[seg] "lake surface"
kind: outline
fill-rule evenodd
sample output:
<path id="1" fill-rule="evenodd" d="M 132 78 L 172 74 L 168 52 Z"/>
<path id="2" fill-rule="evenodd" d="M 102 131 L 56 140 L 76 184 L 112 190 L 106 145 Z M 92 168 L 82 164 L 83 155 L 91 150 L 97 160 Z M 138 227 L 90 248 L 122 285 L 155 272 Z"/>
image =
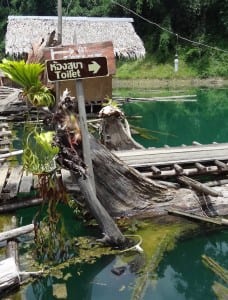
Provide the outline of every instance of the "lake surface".
<path id="1" fill-rule="evenodd" d="M 184 144 L 191 144 L 194 139 L 201 143 L 222 142 L 228 142 L 228 90 L 223 89 L 219 90 L 198 90 L 196 102 L 156 102 L 124 104 L 123 108 L 129 118 L 129 122 L 136 128 L 146 128 L 134 137 L 147 147 L 159 147 L 165 144 L 172 146 Z M 203 265 L 201 257 L 203 253 L 214 259 L 225 268 L 228 269 L 228 231 L 224 230 L 211 234 L 206 233 L 196 237 L 178 242 L 175 249 L 166 254 L 160 264 L 156 273 L 148 274 L 145 291 L 141 299 L 146 300 L 212 300 L 216 299 L 211 287 L 214 281 L 220 281 L 217 276 Z M 63 278 L 48 277 L 32 284 L 23 290 L 22 299 L 30 300 L 59 299 L 53 296 L 53 285 L 64 284 L 67 292 L 67 300 L 126 300 L 131 299 L 136 281 L 140 276 L 127 264 L 123 274 L 119 276 L 113 273 L 113 268 L 124 264 L 123 257 L 107 256 L 97 260 L 94 264 L 85 264 L 75 265 L 64 269 L 64 274 Z M 77 221 L 68 209 L 64 214 L 71 232 L 79 235 L 84 234 L 96 235 L 96 232 L 92 232 Z M 23 216 L 23 222 L 30 223 L 37 210 L 33 208 L 20 211 L 18 217 Z M 132 116 L 140 116 L 140 118 L 132 118 Z M 75 224 L 72 228 L 70 224 Z"/>

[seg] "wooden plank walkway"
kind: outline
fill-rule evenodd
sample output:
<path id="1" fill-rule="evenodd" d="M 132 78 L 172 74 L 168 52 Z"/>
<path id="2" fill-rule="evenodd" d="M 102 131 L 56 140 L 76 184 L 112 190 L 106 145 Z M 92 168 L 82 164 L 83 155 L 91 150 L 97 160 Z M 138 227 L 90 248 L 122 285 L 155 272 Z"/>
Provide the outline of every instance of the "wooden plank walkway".
<path id="1" fill-rule="evenodd" d="M 0 86 L 0 113 L 3 112 L 13 104 L 17 103 L 22 101 L 19 101 L 18 96 L 21 91 L 20 89 L 8 87 L 6 86 Z"/>
<path id="2" fill-rule="evenodd" d="M 179 164 L 188 164 L 200 162 L 206 162 L 218 160 L 219 161 L 228 161 L 228 143 L 222 143 L 220 144 L 213 144 L 192 146 L 178 147 L 161 148 L 136 150 L 124 151 L 114 151 L 113 153 L 122 160 L 130 166 L 135 168 L 139 167 L 156 166 L 161 166 Z"/>
<path id="3" fill-rule="evenodd" d="M 219 144 L 213 144 L 193 146 L 177 147 L 169 147 L 149 149 L 121 151 L 114 151 L 113 153 L 130 166 L 135 167 L 157 166 L 161 166 L 179 164 L 189 164 L 199 162 L 206 162 L 218 160 L 228 160 L 228 143 L 223 143 Z"/>
<path id="4" fill-rule="evenodd" d="M 172 147 L 164 146 L 163 148 L 159 148 L 124 151 L 114 151 L 113 153 L 128 165 L 140 171 L 142 175 L 151 178 L 164 178 L 183 175 L 190 176 L 206 174 L 216 174 L 228 172 L 228 143 L 220 143 L 222 144 L 215 143 L 206 145 L 202 145 L 197 142 L 193 142 L 193 145 L 189 146 L 183 145 L 179 147 Z"/>
<path id="5" fill-rule="evenodd" d="M 33 175 L 32 173 L 28 173 L 25 171 L 23 171 L 23 167 L 19 165 L 12 167 L 5 164 L 0 168 L 0 206 L 3 202 L 8 203 L 9 201 L 21 198 L 23 202 L 24 197 L 31 197 L 31 192 L 32 194 L 36 193 L 38 186 L 38 179 L 37 175 Z M 78 192 L 79 190 L 77 184 L 73 183 L 70 173 L 70 171 L 66 170 L 61 170 L 61 176 L 64 184 L 68 192 Z"/>

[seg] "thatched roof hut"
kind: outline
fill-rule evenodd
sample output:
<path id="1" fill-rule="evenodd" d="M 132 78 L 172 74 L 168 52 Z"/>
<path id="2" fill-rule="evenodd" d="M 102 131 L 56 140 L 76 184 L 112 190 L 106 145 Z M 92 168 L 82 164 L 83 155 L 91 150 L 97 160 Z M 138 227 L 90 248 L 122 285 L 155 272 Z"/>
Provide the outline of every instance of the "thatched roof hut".
<path id="1" fill-rule="evenodd" d="M 134 19 L 128 18 L 108 18 L 86 17 L 63 17 L 62 22 L 62 45 L 73 44 L 75 36 L 79 44 L 95 42 L 111 41 L 113 42 L 115 55 L 119 57 L 132 58 L 137 58 L 145 56 L 145 49 L 142 41 L 136 33 L 132 24 Z M 16 55 L 29 52 L 31 48 L 32 43 L 40 40 L 40 38 L 46 38 L 54 29 L 57 33 L 57 27 L 58 17 L 52 16 L 9 16 L 6 37 L 6 53 L 12 55 Z"/>

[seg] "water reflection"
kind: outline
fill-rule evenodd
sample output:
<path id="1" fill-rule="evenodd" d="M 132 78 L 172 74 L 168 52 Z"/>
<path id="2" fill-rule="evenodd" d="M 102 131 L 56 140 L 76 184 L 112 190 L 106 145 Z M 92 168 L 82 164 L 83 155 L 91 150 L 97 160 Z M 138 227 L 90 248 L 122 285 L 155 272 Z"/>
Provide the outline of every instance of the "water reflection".
<path id="1" fill-rule="evenodd" d="M 207 235 L 178 243 L 178 244 L 174 251 L 166 255 L 159 268 L 158 273 L 158 280 L 155 288 L 151 286 L 147 289 L 144 300 L 148 300 L 152 298 L 156 300 L 162 300 L 166 299 L 171 300 L 175 300 L 179 299 L 188 300 L 192 299 L 197 300 L 207 299 L 208 300 L 214 300 L 215 296 L 211 288 L 214 281 L 219 281 L 219 278 L 211 271 L 204 266 L 201 259 L 201 255 L 205 254 L 211 257 L 225 268 L 228 268 L 228 246 L 227 244 L 228 232 L 224 231 L 219 233 Z"/>
<path id="2" fill-rule="evenodd" d="M 124 110 L 127 116 L 142 116 L 142 118 L 134 119 L 129 119 L 130 123 L 135 126 L 148 129 L 148 134 L 150 135 L 150 139 L 144 138 L 143 135 L 135 135 L 136 140 L 147 147 L 154 146 L 158 147 L 167 144 L 171 146 L 181 145 L 183 143 L 189 145 L 195 140 L 203 144 L 215 142 L 228 142 L 228 120 L 227 116 L 228 112 L 228 89 L 222 89 L 220 90 L 198 90 L 197 95 L 197 102 L 147 102 L 149 103 L 141 102 L 124 105 Z"/>
<path id="3" fill-rule="evenodd" d="M 67 280 L 60 279 L 58 280 L 53 277 L 48 277 L 47 279 L 43 279 L 34 283 L 27 288 L 24 294 L 24 299 L 35 300 L 57 299 L 53 296 L 53 285 L 57 284 L 57 283 L 66 285 L 67 293 L 67 299 L 72 300 L 103 300 L 130 299 L 131 293 L 131 286 L 133 285 L 135 276 L 126 268 L 123 274 L 120 276 L 115 275 L 112 270 L 118 262 L 116 257 L 107 257 L 98 260 L 95 264 L 85 264 L 81 266 L 74 266 L 67 269 L 64 277 L 67 278 L 67 274 L 71 274 Z"/>

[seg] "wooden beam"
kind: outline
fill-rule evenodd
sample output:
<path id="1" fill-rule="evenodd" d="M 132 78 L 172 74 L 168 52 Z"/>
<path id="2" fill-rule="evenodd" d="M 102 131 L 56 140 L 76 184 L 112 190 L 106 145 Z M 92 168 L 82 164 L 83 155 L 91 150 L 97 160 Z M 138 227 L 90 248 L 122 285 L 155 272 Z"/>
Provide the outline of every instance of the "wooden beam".
<path id="1" fill-rule="evenodd" d="M 173 166 L 177 174 L 183 174 L 183 168 L 178 164 L 174 164 Z"/>
<path id="2" fill-rule="evenodd" d="M 221 219 L 217 219 L 209 217 L 196 215 L 195 214 L 187 213 L 186 212 L 175 209 L 168 209 L 168 213 L 169 213 L 173 214 L 190 218 L 201 221 L 206 222 L 207 222 L 219 225 L 225 225 Z"/>
<path id="3" fill-rule="evenodd" d="M 217 167 L 218 165 L 218 168 L 226 170 L 227 168 L 227 164 L 221 161 L 217 160 L 215 160 L 214 163 Z"/>
<path id="4" fill-rule="evenodd" d="M 31 189 L 33 182 L 33 177 L 32 173 L 26 172 L 28 171 L 23 171 L 23 173 L 20 184 L 19 190 L 19 194 L 23 194 L 28 193 L 32 190 Z"/>
<path id="5" fill-rule="evenodd" d="M 209 187 L 204 184 L 201 183 L 186 176 L 180 176 L 179 175 L 178 180 L 186 185 L 191 187 L 197 191 L 201 192 L 202 193 L 210 195 L 215 197 L 222 196 L 223 196 L 221 192 L 218 192 L 213 189 Z"/>
<path id="6" fill-rule="evenodd" d="M 19 187 L 22 174 L 22 171 L 23 167 L 21 166 L 17 166 L 12 169 L 9 177 L 7 181 L 7 183 L 4 188 L 5 193 L 6 192 L 9 192 L 10 197 L 13 198 L 17 195 Z"/>
<path id="7" fill-rule="evenodd" d="M 206 171 L 206 167 L 200 163 L 198 162 L 196 162 L 195 165 L 197 169 L 201 172 L 205 172 Z"/>
<path id="8" fill-rule="evenodd" d="M 151 166 L 151 168 L 152 172 L 156 175 L 160 175 L 161 174 L 161 170 L 155 166 Z"/>

